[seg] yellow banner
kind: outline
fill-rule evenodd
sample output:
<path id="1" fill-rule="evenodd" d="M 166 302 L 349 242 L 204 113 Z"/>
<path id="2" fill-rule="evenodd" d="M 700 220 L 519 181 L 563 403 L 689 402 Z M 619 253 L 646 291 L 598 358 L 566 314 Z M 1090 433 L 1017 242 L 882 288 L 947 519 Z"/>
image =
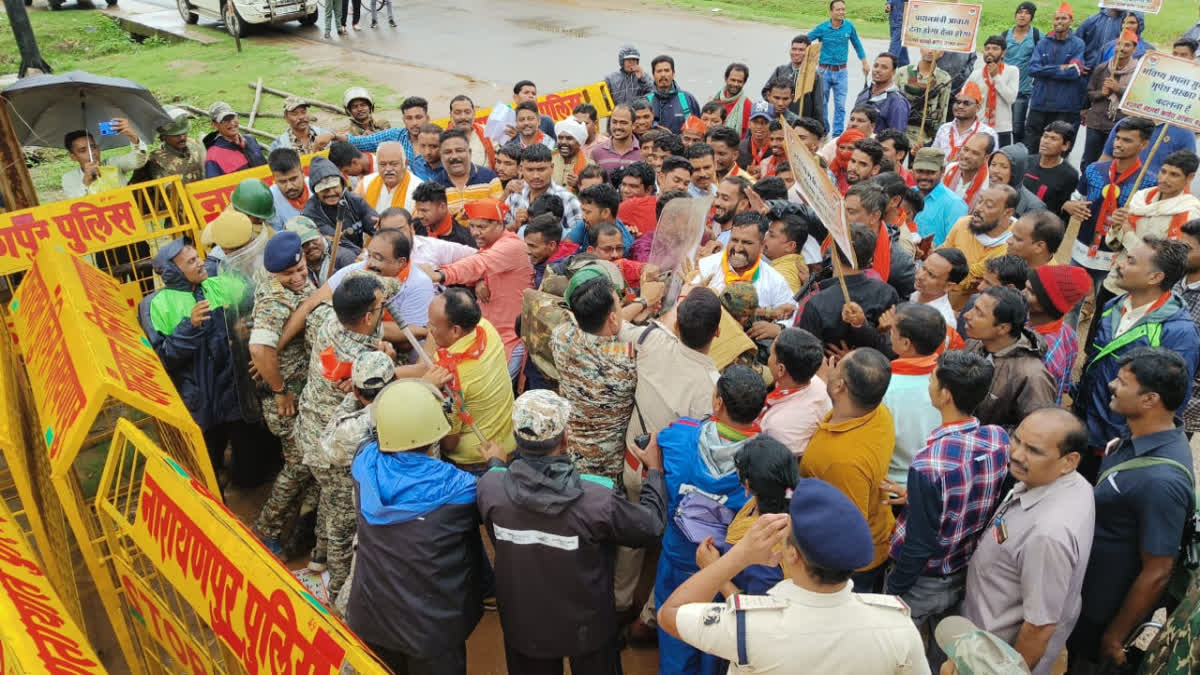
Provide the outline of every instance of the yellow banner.
<path id="1" fill-rule="evenodd" d="M 253 533 L 181 467 L 158 450 L 148 438 L 123 419 L 117 427 L 147 458 L 136 496 L 136 511 L 121 515 L 116 524 L 158 570 L 162 578 L 208 625 L 250 675 L 281 672 L 279 664 L 293 664 L 287 672 L 334 675 L 347 663 L 359 674 L 387 672 L 368 649 L 263 548 Z M 106 480 L 117 473 L 111 463 L 105 470 Z"/>
<path id="2" fill-rule="evenodd" d="M 853 267 L 858 267 L 849 235 L 842 195 L 816 157 L 803 142 L 795 131 L 786 121 L 782 121 L 785 137 L 786 152 L 795 181 L 803 199 L 817 214 L 825 225 L 833 240 L 851 262 Z"/>
<path id="3" fill-rule="evenodd" d="M 1200 134 L 1200 63 L 1154 51 L 1144 55 L 1138 65 L 1122 98 L 1119 109 L 1127 113 L 1184 128 Z"/>
<path id="4" fill-rule="evenodd" d="M 106 672 L 85 636 L 66 610 L 23 537 L 7 506 L 0 499 L 0 651 L 0 670 L 4 673 L 49 673 L 78 674 Z"/>
<path id="5" fill-rule="evenodd" d="M 73 463 L 104 400 L 110 396 L 192 436 L 194 448 L 204 451 L 202 436 L 137 322 L 135 307 L 116 280 L 58 247 L 46 247 L 39 253 L 32 269 L 26 274 L 10 306 L 15 329 L 14 337 L 24 356 L 40 424 L 39 431 L 49 451 L 53 476 L 64 475 Z"/>
<path id="6" fill-rule="evenodd" d="M 184 185 L 198 223 L 206 224 L 214 219 L 229 205 L 232 193 L 239 183 L 249 178 L 259 178 L 269 185 L 273 185 L 273 176 L 267 164 L 191 183 Z M 307 176 L 309 165 L 314 157 L 327 155 L 327 151 L 300 156 L 302 169 Z"/>
<path id="7" fill-rule="evenodd" d="M 611 115 L 614 104 L 606 82 L 601 81 L 590 84 L 537 97 L 537 103 L 540 113 L 548 116 L 556 122 L 560 121 L 573 114 L 574 108 L 581 104 L 588 103 L 596 107 L 598 117 L 602 118 Z M 493 108 L 476 108 L 476 122 L 486 122 Z M 445 117 L 431 122 L 446 129 L 450 123 L 450 117 Z"/>
<path id="8" fill-rule="evenodd" d="M 905 10 L 902 38 L 902 46 L 965 53 L 976 52 L 975 41 L 982 13 L 982 4 L 961 4 L 954 2 L 938 2 L 923 0 L 910 0 Z"/>

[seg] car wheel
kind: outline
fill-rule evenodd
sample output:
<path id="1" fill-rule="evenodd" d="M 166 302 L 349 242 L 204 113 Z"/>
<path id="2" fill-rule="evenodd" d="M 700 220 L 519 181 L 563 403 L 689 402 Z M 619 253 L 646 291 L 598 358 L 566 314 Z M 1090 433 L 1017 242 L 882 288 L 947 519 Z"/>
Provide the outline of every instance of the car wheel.
<path id="1" fill-rule="evenodd" d="M 118 4 L 118 0 L 106 0 L 106 4 L 108 7 L 112 7 L 117 5 Z"/>
<path id="2" fill-rule="evenodd" d="M 177 8 L 183 20 L 188 24 L 196 24 L 198 21 L 198 14 L 192 11 L 190 6 L 187 0 L 177 0 Z"/>
<path id="3" fill-rule="evenodd" d="M 226 0 L 222 6 L 221 14 L 222 20 L 227 30 L 231 36 L 238 37 L 246 37 L 248 26 L 237 11 L 236 7 L 232 6 L 232 0 Z"/>
<path id="4" fill-rule="evenodd" d="M 59 10 L 63 4 L 63 0 L 48 0 L 48 5 L 51 10 Z"/>
<path id="5" fill-rule="evenodd" d="M 33 2 L 33 0 L 24 0 L 25 7 L 26 6 L 32 6 Z"/>
<path id="6" fill-rule="evenodd" d="M 301 26 L 312 26 L 316 24 L 318 20 L 318 13 L 319 12 L 315 11 L 310 14 L 298 20 Z"/>

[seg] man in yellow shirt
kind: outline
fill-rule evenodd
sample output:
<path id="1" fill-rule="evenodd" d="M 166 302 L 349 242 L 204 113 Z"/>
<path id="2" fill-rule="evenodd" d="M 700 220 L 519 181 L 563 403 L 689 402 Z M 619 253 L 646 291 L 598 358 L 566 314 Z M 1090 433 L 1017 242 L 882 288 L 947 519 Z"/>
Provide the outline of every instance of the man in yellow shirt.
<path id="1" fill-rule="evenodd" d="M 797 293 L 808 279 L 809 273 L 808 266 L 802 254 L 802 250 L 809 238 L 811 211 L 791 203 L 780 203 L 772 202 L 771 208 L 767 215 L 770 221 L 770 225 L 763 242 L 763 254 L 770 262 L 771 266 L 783 276 L 793 294 Z"/>
<path id="2" fill-rule="evenodd" d="M 511 414 L 514 398 L 502 341 L 496 329 L 482 317 L 481 309 L 471 292 L 459 287 L 453 287 L 433 299 L 429 307 L 429 334 L 437 348 L 434 364 L 424 378 L 449 390 L 454 407 L 451 431 L 440 443 L 442 456 L 464 470 L 478 475 L 488 470 L 476 428 L 486 441 L 498 443 L 507 453 L 515 449 Z"/>
<path id="3" fill-rule="evenodd" d="M 969 273 L 966 279 L 949 288 L 951 304 L 956 311 L 961 310 L 970 296 L 975 292 L 988 260 L 1006 255 L 1016 207 L 1019 200 L 1019 194 L 1010 185 L 995 185 L 980 194 L 978 202 L 970 215 L 962 217 L 954 224 L 942 247 L 959 249 L 967 258 Z"/>
<path id="4" fill-rule="evenodd" d="M 891 380 L 891 365 L 886 356 L 873 348 L 858 348 L 839 360 L 835 368 L 823 367 L 818 376 L 825 382 L 833 407 L 813 435 L 799 467 L 801 476 L 822 479 L 840 490 L 860 509 L 868 521 L 874 544 L 874 555 L 871 562 L 852 576 L 854 591 L 860 593 L 875 593 L 882 586 L 884 565 L 887 561 L 894 519 L 890 506 L 884 503 L 880 485 L 886 477 L 895 442 L 895 435 L 892 416 L 882 401 Z"/>

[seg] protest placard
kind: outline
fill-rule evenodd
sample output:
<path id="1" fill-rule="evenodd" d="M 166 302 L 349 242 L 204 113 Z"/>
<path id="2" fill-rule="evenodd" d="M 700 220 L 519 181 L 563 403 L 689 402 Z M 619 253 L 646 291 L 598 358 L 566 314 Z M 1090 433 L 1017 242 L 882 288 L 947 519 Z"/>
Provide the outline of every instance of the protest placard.
<path id="1" fill-rule="evenodd" d="M 1156 51 L 1147 53 L 1139 63 L 1121 100 L 1119 109 L 1126 113 L 1200 132 L 1200 63 Z"/>
<path id="2" fill-rule="evenodd" d="M 1145 14 L 1158 14 L 1161 10 L 1163 4 L 1162 0 L 1100 0 L 1099 5 L 1100 9 L 1115 9 L 1123 11 L 1136 11 Z"/>
<path id="3" fill-rule="evenodd" d="M 789 162 L 796 184 L 804 200 L 817 214 L 827 229 L 833 241 L 851 262 L 856 269 L 857 265 L 849 235 L 842 196 L 814 154 L 810 151 L 790 125 L 780 118 L 785 134 L 785 144 Z"/>
<path id="4" fill-rule="evenodd" d="M 906 7 L 902 35 L 902 46 L 972 54 L 976 49 L 976 37 L 982 13 L 982 5 L 911 0 Z"/>

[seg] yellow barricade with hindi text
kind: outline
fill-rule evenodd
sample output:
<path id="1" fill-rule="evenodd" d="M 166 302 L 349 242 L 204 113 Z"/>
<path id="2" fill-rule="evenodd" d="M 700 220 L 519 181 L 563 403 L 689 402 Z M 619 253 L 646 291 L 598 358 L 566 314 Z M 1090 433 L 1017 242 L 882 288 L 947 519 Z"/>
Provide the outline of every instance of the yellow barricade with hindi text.
<path id="1" fill-rule="evenodd" d="M 185 186 L 195 218 L 201 228 L 216 218 L 230 203 L 232 193 L 243 180 L 254 178 L 262 180 L 269 185 L 273 185 L 273 175 L 266 164 L 233 173 L 206 179 L 190 183 Z M 301 156 L 302 171 L 307 175 L 309 166 L 313 158 L 320 156 L 326 156 L 328 152 L 321 152 Z"/>
<path id="2" fill-rule="evenodd" d="M 0 502 L 0 665 L 5 673 L 59 673 L 77 675 L 107 672 L 86 638 L 60 600 L 29 547 L 22 540 L 24 536 L 9 509 Z"/>
<path id="3" fill-rule="evenodd" d="M 123 588 L 127 610 L 144 618 L 139 633 L 158 647 L 146 652 L 168 673 L 246 673 L 260 675 L 288 672 L 335 675 L 345 666 L 360 674 L 388 672 L 372 653 L 266 550 L 257 539 L 212 493 L 133 425 L 121 419 L 118 423 L 99 489 L 97 508 Z M 291 664 L 284 672 L 279 664 Z"/>
<path id="4" fill-rule="evenodd" d="M 110 453 L 110 442 L 118 420 L 143 427 L 179 463 L 215 492 L 216 483 L 202 436 L 137 322 L 134 305 L 117 280 L 61 247 L 43 246 L 8 306 L 14 337 L 23 357 L 36 416 L 35 450 L 48 457 L 50 481 L 118 642 L 134 673 L 148 673 L 131 632 L 133 620 L 120 608 L 121 587 L 94 510 L 96 466 L 103 465 Z"/>
<path id="5" fill-rule="evenodd" d="M 572 115 L 574 108 L 581 104 L 588 103 L 596 107 L 598 118 L 608 117 L 615 106 L 606 82 L 601 81 L 590 84 L 537 97 L 537 103 L 540 113 L 548 116 L 556 122 L 560 121 Z M 476 121 L 485 123 L 491 112 L 490 108 L 476 108 Z M 450 117 L 444 117 L 431 122 L 443 128 L 449 128 Z"/>

